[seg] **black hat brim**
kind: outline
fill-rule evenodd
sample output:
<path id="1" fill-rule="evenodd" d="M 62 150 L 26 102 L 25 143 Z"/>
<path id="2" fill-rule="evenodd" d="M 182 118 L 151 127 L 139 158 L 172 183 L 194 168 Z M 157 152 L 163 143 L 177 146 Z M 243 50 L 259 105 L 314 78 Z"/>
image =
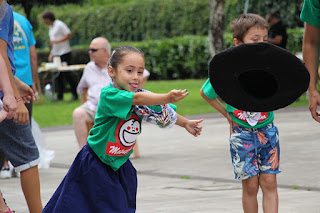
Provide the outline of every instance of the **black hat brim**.
<path id="1" fill-rule="evenodd" d="M 209 75 L 211 84 L 218 95 L 228 104 L 241 110 L 259 112 L 266 112 L 275 110 L 286 107 L 292 103 L 304 93 L 308 87 L 310 78 L 309 73 L 304 64 L 295 55 L 284 49 L 269 43 L 263 42 L 262 43 L 242 44 L 238 46 L 227 49 L 214 56 L 211 61 L 209 67 Z"/>

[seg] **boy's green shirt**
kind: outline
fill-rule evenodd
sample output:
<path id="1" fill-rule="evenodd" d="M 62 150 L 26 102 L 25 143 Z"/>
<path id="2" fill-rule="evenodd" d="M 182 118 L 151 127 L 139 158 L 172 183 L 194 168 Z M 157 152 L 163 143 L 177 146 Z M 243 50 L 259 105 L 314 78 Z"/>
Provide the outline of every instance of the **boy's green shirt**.
<path id="1" fill-rule="evenodd" d="M 239 113 L 242 113 L 242 111 L 234 107 L 227 104 L 226 105 L 226 110 L 230 115 L 233 121 L 240 125 L 241 126 L 247 128 L 260 128 L 265 126 L 273 122 L 274 118 L 274 114 L 273 112 L 269 112 L 265 113 L 267 117 L 265 120 L 260 121 L 254 126 L 249 125 L 249 123 L 243 120 L 238 118 L 240 116 L 236 117 L 238 112 Z M 210 79 L 206 79 L 208 80 L 203 84 L 202 88 L 204 93 L 209 99 L 213 99 L 217 97 L 218 96 L 211 84 L 210 81 Z"/>

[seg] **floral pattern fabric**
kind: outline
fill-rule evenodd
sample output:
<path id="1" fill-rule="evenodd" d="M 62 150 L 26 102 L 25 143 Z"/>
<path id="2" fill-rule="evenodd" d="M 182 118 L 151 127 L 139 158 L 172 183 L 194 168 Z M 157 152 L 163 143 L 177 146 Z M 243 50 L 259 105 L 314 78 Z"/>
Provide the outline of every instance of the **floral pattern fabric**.
<path id="1" fill-rule="evenodd" d="M 275 174 L 280 173 L 279 164 L 280 156 L 279 135 L 277 127 L 272 123 L 262 128 L 248 128 L 233 126 L 233 132 L 230 138 L 230 149 L 232 161 L 234 167 L 235 179 L 247 179 L 256 175 L 260 173 L 264 173 Z"/>

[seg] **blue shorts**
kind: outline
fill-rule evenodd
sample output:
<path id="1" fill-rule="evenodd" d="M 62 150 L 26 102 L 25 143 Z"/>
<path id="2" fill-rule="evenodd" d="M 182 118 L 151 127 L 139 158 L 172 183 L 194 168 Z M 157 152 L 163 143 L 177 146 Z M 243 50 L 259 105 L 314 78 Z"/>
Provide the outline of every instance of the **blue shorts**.
<path id="1" fill-rule="evenodd" d="M 15 123 L 12 118 L 11 120 L 5 119 L 0 124 L 0 147 L 7 158 L 12 164 L 17 172 L 20 172 L 30 168 L 31 167 L 38 165 L 40 161 L 39 156 L 39 152 L 36 144 L 33 137 L 30 125 L 30 122 L 24 125 Z"/>
<path id="2" fill-rule="evenodd" d="M 279 164 L 280 156 L 279 137 L 278 128 L 271 123 L 264 127 L 260 128 L 248 128 L 233 126 L 233 132 L 230 138 L 230 149 L 232 161 L 234 167 L 235 179 L 247 179 L 261 173 L 275 174 L 280 173 Z"/>
<path id="3" fill-rule="evenodd" d="M 42 212 L 45 213 L 53 212 L 60 213 L 66 213 L 75 212 L 79 213 L 96 212 L 121 213 L 131 213 L 135 212 L 136 208 L 137 178 L 137 174 L 135 169 L 129 160 L 116 171 L 112 170 L 110 166 L 103 163 L 95 154 L 87 143 L 80 151 L 60 185 Z"/>

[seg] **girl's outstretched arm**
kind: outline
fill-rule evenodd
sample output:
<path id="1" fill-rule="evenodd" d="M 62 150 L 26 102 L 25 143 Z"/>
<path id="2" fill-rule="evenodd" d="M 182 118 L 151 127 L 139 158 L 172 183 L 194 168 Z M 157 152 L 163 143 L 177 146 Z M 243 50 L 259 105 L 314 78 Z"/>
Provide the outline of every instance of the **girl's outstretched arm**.
<path id="1" fill-rule="evenodd" d="M 169 93 L 165 94 L 159 94 L 147 92 L 138 92 L 134 94 L 133 102 L 132 105 L 136 105 L 140 106 L 145 105 L 151 106 L 152 105 L 159 105 L 163 104 L 174 103 L 179 101 L 186 97 L 189 93 L 188 94 L 187 90 L 171 90 Z"/>
<path id="2" fill-rule="evenodd" d="M 178 116 L 177 119 L 176 124 L 180 126 L 185 128 L 189 133 L 196 137 L 201 134 L 202 128 L 202 126 L 198 123 L 200 123 L 204 120 L 203 119 L 197 120 L 190 120 L 178 114 L 176 115 Z"/>

